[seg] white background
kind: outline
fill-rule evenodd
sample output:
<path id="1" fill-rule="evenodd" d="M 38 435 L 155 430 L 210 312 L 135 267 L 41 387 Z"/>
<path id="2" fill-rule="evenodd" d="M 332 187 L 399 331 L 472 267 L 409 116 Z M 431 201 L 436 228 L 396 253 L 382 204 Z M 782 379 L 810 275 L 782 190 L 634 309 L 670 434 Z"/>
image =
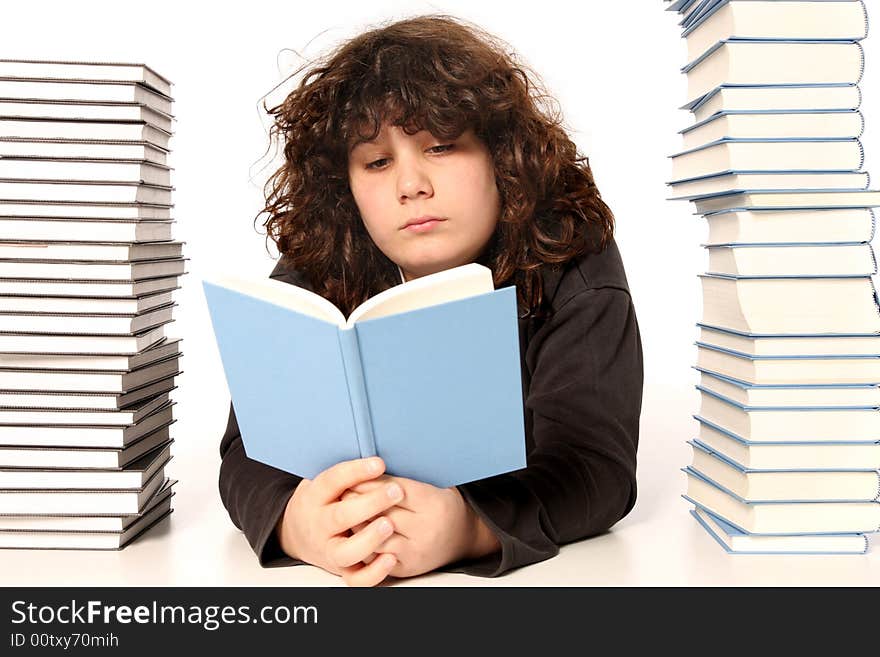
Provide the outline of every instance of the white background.
<path id="1" fill-rule="evenodd" d="M 474 22 L 507 41 L 542 78 L 559 101 L 574 140 L 590 160 L 599 189 L 617 218 L 617 233 L 641 327 L 645 355 L 646 399 L 664 386 L 685 389 L 693 380 L 695 323 L 701 311 L 697 275 L 704 267 L 704 225 L 687 202 L 668 202 L 669 155 L 680 149 L 677 131 L 690 123 L 691 115 L 677 109 L 685 100 L 685 80 L 678 70 L 686 61 L 676 17 L 658 0 L 635 0 L 574 3 L 548 1 L 523 3 L 458 1 L 368 3 L 339 0 L 310 3 L 255 0 L 248 2 L 60 2 L 6 3 L 0 23 L 0 58 L 143 62 L 174 82 L 176 126 L 170 163 L 174 168 L 176 239 L 184 240 L 189 272 L 178 294 L 176 333 L 183 337 L 182 374 L 176 394 L 176 453 L 215 472 L 219 464 L 217 446 L 226 422 L 228 396 L 201 289 L 201 278 L 221 273 L 267 275 L 275 262 L 253 221 L 262 201 L 261 186 L 268 172 L 259 165 L 269 143 L 259 99 L 284 78 L 298 61 L 292 50 L 311 58 L 345 37 L 377 22 L 423 13 L 449 13 Z M 866 167 L 871 172 L 880 156 L 880 40 L 866 39 L 866 72 L 861 86 L 864 95 Z M 679 450 L 690 435 L 670 434 L 662 438 Z M 876 0 L 868 0 L 869 9 L 878 10 Z"/>

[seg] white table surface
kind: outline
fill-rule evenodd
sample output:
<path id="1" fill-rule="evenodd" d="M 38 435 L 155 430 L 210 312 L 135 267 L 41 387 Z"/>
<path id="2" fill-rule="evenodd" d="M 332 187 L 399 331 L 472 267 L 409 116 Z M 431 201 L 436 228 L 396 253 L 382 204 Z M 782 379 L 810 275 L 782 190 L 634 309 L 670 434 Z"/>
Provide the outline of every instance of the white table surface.
<path id="1" fill-rule="evenodd" d="M 388 583 L 397 586 L 880 586 L 880 541 L 873 534 L 867 555 L 817 556 L 727 555 L 688 513 L 690 507 L 680 496 L 686 484 L 681 468 L 690 462 L 690 448 L 685 441 L 692 437 L 696 423 L 691 419 L 699 399 L 690 387 L 649 386 L 645 389 L 638 464 L 639 499 L 633 511 L 607 534 L 565 546 L 557 557 L 491 579 L 451 573 L 433 573 Z M 174 513 L 121 551 L 0 550 L 0 583 L 4 586 L 341 586 L 342 580 L 312 566 L 261 569 L 243 534 L 231 524 L 217 492 L 218 436 L 176 436 L 175 457 L 169 465 L 168 474 L 179 481 L 173 501 Z"/>

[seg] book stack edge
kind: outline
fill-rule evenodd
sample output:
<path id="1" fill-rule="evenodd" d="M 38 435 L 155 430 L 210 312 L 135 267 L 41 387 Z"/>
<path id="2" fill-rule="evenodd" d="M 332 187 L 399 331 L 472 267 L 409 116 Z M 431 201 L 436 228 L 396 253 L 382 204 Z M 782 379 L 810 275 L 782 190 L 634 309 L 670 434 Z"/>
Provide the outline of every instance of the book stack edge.
<path id="1" fill-rule="evenodd" d="M 878 269 L 872 246 L 880 193 L 871 189 L 860 138 L 865 120 L 859 110 L 864 57 L 860 43 L 867 35 L 867 9 L 862 0 L 675 0 L 666 9 L 679 12 L 690 61 L 681 70 L 687 76 L 688 98 L 682 108 L 693 113 L 694 123 L 682 130 L 682 149 L 672 156 L 671 198 L 691 201 L 708 226 L 707 271 L 701 275 L 703 306 L 696 344 L 701 402 L 691 464 L 684 468 L 693 517 L 730 553 L 861 554 L 867 550 L 866 534 L 880 529 L 880 313 L 872 277 Z"/>
<path id="2" fill-rule="evenodd" d="M 171 83 L 146 65 L 0 59 L 0 548 L 119 549 L 170 514 L 174 483 L 166 469 L 172 458 L 175 378 L 179 374 L 180 340 L 170 334 L 176 306 L 173 296 L 186 269 L 182 243 L 173 240 L 171 169 L 168 164 L 173 125 Z"/>

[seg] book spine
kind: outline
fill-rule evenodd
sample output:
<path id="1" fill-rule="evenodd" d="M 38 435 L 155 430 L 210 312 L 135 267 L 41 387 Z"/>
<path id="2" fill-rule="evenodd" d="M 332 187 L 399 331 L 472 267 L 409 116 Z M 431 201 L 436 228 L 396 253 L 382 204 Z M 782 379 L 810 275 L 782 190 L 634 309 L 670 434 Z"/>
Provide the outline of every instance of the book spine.
<path id="1" fill-rule="evenodd" d="M 858 48 L 860 53 L 860 64 L 859 73 L 856 82 L 859 83 L 863 79 L 865 68 L 865 54 L 864 49 L 860 41 L 856 41 L 855 44 Z"/>
<path id="2" fill-rule="evenodd" d="M 860 139 L 855 139 L 856 143 L 859 149 L 860 155 L 860 159 L 858 164 L 854 169 L 862 169 L 865 162 L 865 150 L 863 145 Z"/>
<path id="3" fill-rule="evenodd" d="M 862 8 L 864 20 L 864 38 L 868 38 L 870 26 L 868 12 L 864 0 L 859 0 Z"/>
<path id="4" fill-rule="evenodd" d="M 376 455 L 376 449 L 362 363 L 356 329 L 351 328 L 337 330 L 346 377 L 359 450 L 361 458 L 365 458 Z"/>
<path id="5" fill-rule="evenodd" d="M 872 242 L 876 234 L 876 226 L 877 224 L 876 215 L 874 212 L 873 208 L 867 208 L 871 216 L 871 228 L 870 235 L 867 241 Z"/>

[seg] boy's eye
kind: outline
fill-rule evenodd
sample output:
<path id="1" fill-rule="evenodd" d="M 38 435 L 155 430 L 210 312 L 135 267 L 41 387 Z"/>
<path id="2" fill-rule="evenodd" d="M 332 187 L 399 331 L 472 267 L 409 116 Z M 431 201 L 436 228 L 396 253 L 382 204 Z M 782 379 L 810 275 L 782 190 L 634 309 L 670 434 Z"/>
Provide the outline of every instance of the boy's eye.
<path id="1" fill-rule="evenodd" d="M 388 158 L 381 158 L 372 161 L 366 164 L 366 169 L 376 169 L 381 168 L 388 162 Z"/>
<path id="2" fill-rule="evenodd" d="M 443 144 L 437 145 L 432 147 L 428 149 L 429 152 L 438 153 L 446 152 L 453 149 L 454 144 Z"/>

